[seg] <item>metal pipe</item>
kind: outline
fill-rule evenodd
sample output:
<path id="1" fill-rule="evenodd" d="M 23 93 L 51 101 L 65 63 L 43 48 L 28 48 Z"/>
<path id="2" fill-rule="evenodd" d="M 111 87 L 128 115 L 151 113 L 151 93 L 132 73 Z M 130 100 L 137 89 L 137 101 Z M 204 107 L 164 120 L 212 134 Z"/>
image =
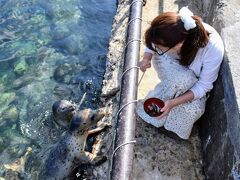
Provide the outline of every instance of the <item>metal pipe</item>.
<path id="1" fill-rule="evenodd" d="M 135 134 L 136 118 L 135 113 L 136 103 L 128 103 L 131 102 L 136 102 L 137 94 L 138 70 L 137 68 L 131 68 L 138 65 L 140 47 L 141 29 L 141 21 L 143 1 L 141 0 L 133 0 L 130 9 L 130 14 L 128 30 L 127 35 L 127 40 L 124 59 L 124 67 L 123 71 L 126 72 L 123 76 L 121 88 L 120 106 L 120 110 L 118 118 L 115 146 L 116 151 L 114 151 L 112 171 L 111 175 L 111 179 L 116 180 L 126 180 L 131 179 L 133 156 L 133 150 L 134 144 L 132 143 L 135 138 Z"/>

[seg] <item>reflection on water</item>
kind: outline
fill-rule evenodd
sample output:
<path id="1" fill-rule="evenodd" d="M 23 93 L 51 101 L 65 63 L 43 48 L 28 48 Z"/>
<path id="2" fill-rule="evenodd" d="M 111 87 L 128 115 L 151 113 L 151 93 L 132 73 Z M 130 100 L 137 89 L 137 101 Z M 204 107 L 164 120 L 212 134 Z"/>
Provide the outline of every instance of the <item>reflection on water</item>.
<path id="1" fill-rule="evenodd" d="M 67 99 L 75 102 L 79 102 L 84 93 L 87 93 L 86 101 L 82 104 L 81 108 L 87 107 L 98 108 L 98 96 L 101 89 L 101 83 L 105 68 L 106 54 L 113 16 L 115 12 L 115 1 L 109 0 L 7 0 L 0 0 L 0 114 L 0 176 L 9 179 L 13 178 L 34 179 L 38 172 L 41 161 L 53 142 L 55 142 L 64 129 L 58 126 L 53 120 L 51 109 L 52 104 L 57 100 L 62 99 Z"/>

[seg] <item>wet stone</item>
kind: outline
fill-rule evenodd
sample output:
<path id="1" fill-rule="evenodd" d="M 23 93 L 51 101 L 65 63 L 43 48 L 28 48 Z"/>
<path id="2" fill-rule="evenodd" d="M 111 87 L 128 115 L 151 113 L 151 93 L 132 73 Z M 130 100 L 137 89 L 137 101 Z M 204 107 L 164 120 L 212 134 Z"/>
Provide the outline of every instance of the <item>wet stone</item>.
<path id="1" fill-rule="evenodd" d="M 22 59 L 21 57 L 20 61 L 17 62 L 14 67 L 14 72 L 19 75 L 22 75 L 27 71 L 28 67 L 27 63 L 26 63 L 25 59 Z"/>
<path id="2" fill-rule="evenodd" d="M 15 171 L 9 170 L 8 170 L 3 174 L 4 178 L 4 179 L 8 179 L 11 180 L 9 179 L 16 180 L 23 178 L 24 177 L 21 177 L 20 173 Z"/>
<path id="3" fill-rule="evenodd" d="M 16 106 L 13 105 L 7 108 L 7 109 L 3 111 L 1 115 L 1 119 L 10 120 L 14 122 L 15 121 L 18 119 L 18 111 L 16 107 Z"/>
<path id="4" fill-rule="evenodd" d="M 0 162 L 5 164 L 10 163 L 18 158 L 19 158 L 24 155 L 29 144 L 17 144 L 15 145 L 11 145 L 5 149 L 4 150 L 1 154 L 0 157 Z"/>
<path id="5" fill-rule="evenodd" d="M 78 56 L 79 60 L 78 62 L 81 66 L 86 67 L 89 65 L 90 59 L 90 58 L 86 56 L 82 56 L 80 55 Z"/>
<path id="6" fill-rule="evenodd" d="M 88 68 L 86 69 L 85 69 L 79 72 L 78 74 L 74 75 L 72 79 L 71 78 L 71 83 L 74 84 L 79 84 L 80 87 L 82 91 L 86 91 L 91 90 L 89 91 L 100 90 L 101 88 L 101 84 L 99 84 L 95 83 L 99 81 L 98 77 L 92 75 L 96 73 L 92 70 L 91 69 L 93 68 Z"/>
<path id="7" fill-rule="evenodd" d="M 68 28 L 65 26 L 61 24 L 62 25 L 57 25 L 54 29 L 52 33 L 51 31 L 52 39 L 55 40 L 59 40 L 63 39 L 67 37 L 71 34 Z"/>
<path id="8" fill-rule="evenodd" d="M 73 94 L 73 91 L 67 86 L 63 84 L 57 84 L 54 88 L 53 93 L 60 98 L 64 99 L 64 97 L 68 97 Z"/>
<path id="9" fill-rule="evenodd" d="M 18 89 L 23 87 L 29 84 L 33 81 L 34 81 L 35 77 L 30 75 L 25 75 L 23 76 L 22 76 L 18 78 L 13 81 L 13 87 L 14 89 Z"/>
<path id="10" fill-rule="evenodd" d="M 12 82 L 15 78 L 16 77 L 14 71 L 10 70 L 6 71 L 8 72 L 0 73 L 0 83 L 4 84 L 2 85 L 7 85 L 11 82 L 12 84 Z"/>
<path id="11" fill-rule="evenodd" d="M 37 60 L 38 62 L 42 62 L 45 58 L 49 56 L 51 52 L 51 49 L 48 48 L 44 46 L 42 46 L 42 47 L 38 49 L 37 54 Z M 32 61 L 29 62 L 32 63 Z"/>
<path id="12" fill-rule="evenodd" d="M 53 46 L 60 49 L 61 51 L 65 51 L 70 54 L 73 55 L 77 55 L 83 53 L 87 47 L 85 46 L 87 46 L 83 39 L 83 38 L 80 37 L 75 35 L 71 35 L 67 37 L 61 40 L 60 40 L 53 42 Z"/>
<path id="13" fill-rule="evenodd" d="M 60 65 L 55 69 L 53 77 L 54 77 L 54 78 L 57 82 L 68 83 L 70 79 L 68 79 L 69 74 L 73 73 L 72 72 L 72 67 L 69 65 L 71 64 L 65 63 Z"/>
<path id="14" fill-rule="evenodd" d="M 14 99 L 16 95 L 14 92 L 10 92 L 8 93 L 4 93 L 0 94 L 0 107 L 4 105 L 6 106 L 7 105 L 14 100 Z"/>

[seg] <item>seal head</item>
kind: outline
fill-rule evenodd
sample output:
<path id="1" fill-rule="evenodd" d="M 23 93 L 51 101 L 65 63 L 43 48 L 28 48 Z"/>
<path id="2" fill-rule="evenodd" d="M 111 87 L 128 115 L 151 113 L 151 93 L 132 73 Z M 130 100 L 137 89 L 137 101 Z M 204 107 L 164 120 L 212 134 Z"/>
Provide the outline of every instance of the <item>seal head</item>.
<path id="1" fill-rule="evenodd" d="M 57 101 L 53 104 L 52 109 L 53 115 L 56 122 L 60 125 L 66 128 L 69 127 L 70 122 L 73 116 L 76 112 L 77 107 L 76 104 L 69 102 L 71 101 L 63 100 L 59 100 L 61 101 Z"/>
<path id="2" fill-rule="evenodd" d="M 86 109 L 76 112 L 73 117 L 71 122 L 69 130 L 72 131 L 74 131 L 76 129 L 83 130 L 88 128 L 94 125 L 103 118 L 106 114 L 106 109 L 104 108 L 100 108 L 96 110 L 88 109 Z"/>

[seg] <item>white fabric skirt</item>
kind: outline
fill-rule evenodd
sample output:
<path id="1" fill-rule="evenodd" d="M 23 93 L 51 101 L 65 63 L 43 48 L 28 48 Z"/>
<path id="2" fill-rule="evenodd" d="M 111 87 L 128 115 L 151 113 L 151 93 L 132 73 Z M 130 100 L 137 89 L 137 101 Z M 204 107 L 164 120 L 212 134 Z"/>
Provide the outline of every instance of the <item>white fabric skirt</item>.
<path id="1" fill-rule="evenodd" d="M 154 56 L 153 61 L 153 65 L 161 81 L 160 83 L 155 86 L 154 90 L 150 91 L 146 97 L 142 100 L 139 100 L 137 106 L 137 114 L 146 122 L 151 124 L 156 127 L 160 127 L 164 126 L 168 130 L 173 132 L 183 139 L 188 139 L 191 133 L 192 128 L 194 123 L 201 117 L 205 110 L 206 97 L 194 100 L 190 102 L 179 105 L 175 107 L 170 111 L 168 115 L 160 119 L 152 117 L 145 113 L 143 106 L 144 101 L 149 98 L 154 97 L 158 98 L 164 101 L 177 97 L 183 94 L 188 90 L 196 83 L 197 79 L 194 73 L 189 69 L 179 64 L 179 62 L 166 54 L 162 56 Z"/>

